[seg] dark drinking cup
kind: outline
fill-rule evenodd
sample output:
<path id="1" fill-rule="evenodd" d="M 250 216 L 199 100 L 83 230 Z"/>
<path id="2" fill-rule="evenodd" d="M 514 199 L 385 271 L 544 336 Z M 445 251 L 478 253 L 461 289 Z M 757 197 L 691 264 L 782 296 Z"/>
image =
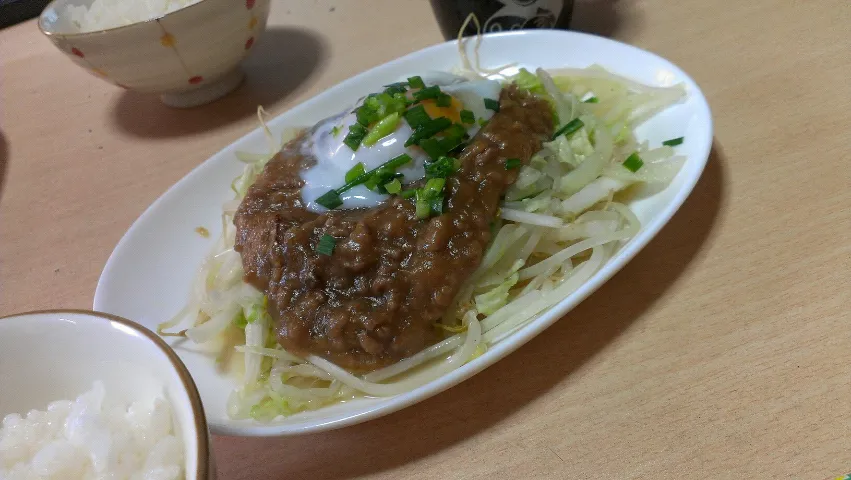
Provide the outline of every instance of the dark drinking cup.
<path id="1" fill-rule="evenodd" d="M 481 25 L 483 33 L 495 32 L 531 28 L 558 28 L 567 29 L 573 9 L 573 0 L 430 0 L 433 9 L 445 39 L 457 38 L 458 33 L 464 22 L 471 13 L 475 14 Z M 471 22 L 465 29 L 464 35 L 476 35 L 476 25 Z"/>

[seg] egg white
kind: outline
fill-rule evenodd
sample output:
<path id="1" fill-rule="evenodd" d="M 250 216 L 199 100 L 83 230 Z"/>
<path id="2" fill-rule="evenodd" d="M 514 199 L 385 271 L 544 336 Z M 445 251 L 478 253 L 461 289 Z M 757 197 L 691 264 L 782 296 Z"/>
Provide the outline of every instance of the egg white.
<path id="1" fill-rule="evenodd" d="M 330 190 L 341 187 L 345 182 L 345 174 L 359 163 L 363 163 L 366 171 L 377 168 L 389 160 L 402 154 L 408 154 L 414 161 L 396 170 L 404 175 L 403 183 L 413 182 L 425 177 L 424 164 L 429 158 L 418 146 L 405 147 L 404 142 L 414 133 L 406 121 L 402 120 L 395 131 L 369 147 L 362 145 L 355 151 L 343 143 L 350 126 L 356 123 L 356 116 L 350 110 L 320 122 L 314 129 L 310 137 L 303 147 L 303 154 L 316 159 L 316 165 L 299 173 L 303 181 L 302 197 L 307 209 L 319 213 L 328 209 L 316 203 L 316 199 Z M 479 120 L 489 120 L 494 112 L 485 108 L 484 98 L 498 99 L 501 88 L 500 82 L 493 80 L 468 81 L 459 82 L 464 78 L 445 73 L 432 72 L 423 77 L 427 85 L 441 84 L 441 90 L 457 99 L 464 108 L 473 112 L 477 121 L 468 127 L 468 135 L 473 136 L 480 130 Z M 389 197 L 372 191 L 360 184 L 341 195 L 343 203 L 340 208 L 346 209 L 375 207 Z"/>

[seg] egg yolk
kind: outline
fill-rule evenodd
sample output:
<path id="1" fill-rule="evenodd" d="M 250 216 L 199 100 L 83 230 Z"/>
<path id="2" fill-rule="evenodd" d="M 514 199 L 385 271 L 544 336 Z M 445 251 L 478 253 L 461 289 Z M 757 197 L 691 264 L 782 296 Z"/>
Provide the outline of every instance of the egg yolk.
<path id="1" fill-rule="evenodd" d="M 452 96 L 450 105 L 446 107 L 441 107 L 437 105 L 435 100 L 431 99 L 423 101 L 422 104 L 426 112 L 432 118 L 446 117 L 455 123 L 460 123 L 460 113 L 463 108 L 462 103 Z"/>

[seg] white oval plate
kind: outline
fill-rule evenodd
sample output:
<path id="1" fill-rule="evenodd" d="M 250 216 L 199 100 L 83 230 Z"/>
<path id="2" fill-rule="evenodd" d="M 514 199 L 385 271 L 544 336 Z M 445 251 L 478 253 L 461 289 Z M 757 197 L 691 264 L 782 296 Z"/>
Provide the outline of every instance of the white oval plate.
<path id="1" fill-rule="evenodd" d="M 200 391 L 211 428 L 215 433 L 233 435 L 290 435 L 342 427 L 386 415 L 434 395 L 466 379 L 514 351 L 551 325 L 615 274 L 648 243 L 667 222 L 690 194 L 706 163 L 712 143 L 712 118 L 703 94 L 691 78 L 670 62 L 640 49 L 603 38 L 568 31 L 538 30 L 487 35 L 480 49 L 482 66 L 489 67 L 515 62 L 529 68 L 585 67 L 595 63 L 646 84 L 668 86 L 683 81 L 688 91 L 687 100 L 659 114 L 638 129 L 638 138 L 656 145 L 669 138 L 685 136 L 687 141 L 676 149 L 688 158 L 682 170 L 666 189 L 631 203 L 643 226 L 639 234 L 620 249 L 612 259 L 583 286 L 546 313 L 482 355 L 449 374 L 408 393 L 388 398 L 360 399 L 309 412 L 303 412 L 267 425 L 248 420 L 234 421 L 226 415 L 226 400 L 237 381 L 217 371 L 210 355 L 170 342 L 188 367 Z M 203 163 L 156 200 L 131 227 L 113 251 L 100 277 L 94 299 L 94 308 L 135 320 L 153 330 L 183 307 L 198 267 L 219 234 L 221 205 L 232 198 L 231 182 L 243 169 L 233 154 L 237 150 L 263 152 L 268 146 L 259 127 Z M 459 64 L 456 42 L 449 42 L 421 50 L 355 76 L 268 122 L 276 135 L 287 127 L 308 126 L 330 115 L 381 85 L 428 70 L 448 70 Z M 209 229 L 212 237 L 205 240 L 193 230 L 200 225 Z"/>

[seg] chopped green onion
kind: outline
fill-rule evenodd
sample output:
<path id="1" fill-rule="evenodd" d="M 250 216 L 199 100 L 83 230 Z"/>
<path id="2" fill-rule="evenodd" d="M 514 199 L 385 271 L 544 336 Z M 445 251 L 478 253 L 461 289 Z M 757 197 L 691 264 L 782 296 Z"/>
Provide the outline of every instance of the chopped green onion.
<path id="1" fill-rule="evenodd" d="M 663 145 L 668 146 L 676 146 L 682 144 L 684 140 L 684 137 L 677 137 L 679 138 L 675 138 L 667 140 L 662 142 Z"/>
<path id="2" fill-rule="evenodd" d="M 366 180 L 363 184 L 366 188 L 373 191 L 377 191 L 379 185 L 387 182 L 393 178 L 393 174 L 389 172 L 385 171 L 380 171 L 375 173 Z"/>
<path id="3" fill-rule="evenodd" d="M 438 160 L 440 157 L 445 156 L 463 144 L 465 140 L 469 137 L 464 127 L 459 124 L 453 124 L 443 132 L 444 137 L 439 139 L 433 138 L 421 139 L 418 144 L 429 156 L 433 160 Z"/>
<path id="4" fill-rule="evenodd" d="M 394 180 L 403 178 L 403 174 L 391 171 L 393 170 L 382 169 L 371 176 L 364 184 L 365 187 L 375 192 L 382 194 L 386 194 L 388 193 L 385 187 L 386 184 Z"/>
<path id="5" fill-rule="evenodd" d="M 388 181 L 393 177 L 388 177 L 376 174 L 367 179 L 363 184 L 366 188 L 372 191 L 378 192 L 378 187 L 379 183 Z"/>
<path id="6" fill-rule="evenodd" d="M 583 103 L 599 103 L 599 101 L 598 97 L 594 96 L 592 96 L 583 101 Z"/>
<path id="7" fill-rule="evenodd" d="M 432 215 L 439 215 L 443 213 L 444 197 L 443 195 L 439 195 L 429 201 L 430 210 Z"/>
<path id="8" fill-rule="evenodd" d="M 407 99 L 403 93 L 396 93 L 391 95 L 386 93 L 382 93 L 375 97 L 366 100 L 367 103 L 377 110 L 379 119 L 383 118 L 393 113 L 399 113 L 403 112 L 407 105 Z"/>
<path id="9" fill-rule="evenodd" d="M 406 147 L 414 144 L 418 144 L 421 139 L 430 138 L 440 132 L 452 125 L 452 121 L 446 117 L 439 117 L 431 120 L 429 122 L 421 125 L 415 129 L 412 135 L 404 144 Z"/>
<path id="10" fill-rule="evenodd" d="M 331 131 L 332 136 L 337 137 L 339 134 L 341 130 L 340 126 L 334 126 Z"/>
<path id="11" fill-rule="evenodd" d="M 447 94 L 443 93 L 442 93 L 436 97 L 436 105 L 439 107 L 448 107 L 451 105 L 452 101 L 452 97 Z"/>
<path id="12" fill-rule="evenodd" d="M 432 178 L 428 180 L 423 188 L 416 190 L 415 213 L 419 219 L 426 219 L 434 213 L 440 214 L 443 210 L 443 197 L 442 193 L 445 185 L 445 178 Z"/>
<path id="13" fill-rule="evenodd" d="M 462 110 L 460 113 L 460 119 L 462 123 L 467 124 L 471 124 L 475 123 L 475 117 L 473 112 L 469 110 Z"/>
<path id="14" fill-rule="evenodd" d="M 411 157 L 405 153 L 396 157 L 374 169 L 360 175 L 356 178 L 348 182 L 343 186 L 335 190 L 339 194 L 340 194 L 358 185 L 363 184 L 375 175 L 381 173 L 387 172 L 388 177 L 392 176 L 395 169 L 411 161 Z"/>
<path id="15" fill-rule="evenodd" d="M 521 160 L 517 158 L 510 158 L 505 161 L 505 169 L 508 170 L 519 168 L 522 164 Z"/>
<path id="16" fill-rule="evenodd" d="M 623 166 L 632 172 L 636 172 L 643 166 L 644 162 L 640 157 L 637 152 L 633 152 L 623 163 Z"/>
<path id="17" fill-rule="evenodd" d="M 425 110 L 424 105 L 417 105 L 412 108 L 408 109 L 404 114 L 406 120 L 411 127 L 411 128 L 415 129 L 431 121 L 431 118 Z"/>
<path id="18" fill-rule="evenodd" d="M 441 147 L 447 152 L 447 154 L 455 150 L 460 147 L 464 144 L 464 137 L 453 137 L 448 136 L 440 140 Z"/>
<path id="19" fill-rule="evenodd" d="M 344 137 L 343 143 L 350 147 L 354 151 L 356 151 L 367 134 L 367 130 L 364 126 L 359 123 L 355 123 L 349 127 L 349 131 L 345 138 Z"/>
<path id="20" fill-rule="evenodd" d="M 553 140 L 562 135 L 569 136 L 576 132 L 584 126 L 584 123 L 578 118 L 572 120 L 559 129 L 552 137 Z"/>
<path id="21" fill-rule="evenodd" d="M 483 118 L 479 118 L 478 121 L 479 124 L 481 128 L 485 128 L 488 124 L 489 122 L 490 121 Z"/>
<path id="22" fill-rule="evenodd" d="M 392 102 L 389 102 L 387 106 L 388 110 L 387 109 L 388 113 L 399 112 L 400 114 L 404 112 L 405 108 L 409 105 L 409 101 L 404 93 L 397 93 L 392 95 Z"/>
<path id="23" fill-rule="evenodd" d="M 359 124 L 365 127 L 374 122 L 378 120 L 378 110 L 373 106 L 365 103 L 357 108 L 355 112 L 357 120 Z"/>
<path id="24" fill-rule="evenodd" d="M 414 88 L 421 89 L 425 87 L 424 82 L 420 76 L 412 76 L 407 79 L 408 81 L 408 85 L 412 88 Z"/>
<path id="25" fill-rule="evenodd" d="M 395 130 L 400 119 L 400 115 L 397 111 L 386 116 L 372 127 L 369 132 L 363 140 L 362 143 L 367 146 L 372 146 L 380 139 L 390 134 Z"/>
<path id="26" fill-rule="evenodd" d="M 404 87 L 400 86 L 400 87 L 387 87 L 383 93 L 390 95 L 404 94 L 408 90 Z"/>
<path id="27" fill-rule="evenodd" d="M 390 194 L 398 194 L 401 190 L 401 183 L 397 177 L 390 182 L 384 185 L 384 189 Z"/>
<path id="28" fill-rule="evenodd" d="M 420 190 L 417 190 L 415 205 L 415 213 L 418 219 L 425 219 L 429 217 L 431 213 L 431 209 L 430 200 L 426 199 L 420 194 Z"/>
<path id="29" fill-rule="evenodd" d="M 485 108 L 486 108 L 495 112 L 499 112 L 500 107 L 499 102 L 498 100 L 491 99 L 489 98 L 485 98 L 484 101 Z"/>
<path id="30" fill-rule="evenodd" d="M 367 173 L 368 177 L 364 183 L 367 188 L 373 191 L 384 194 L 387 193 L 383 185 L 395 179 L 402 178 L 402 174 L 395 171 L 398 167 L 411 161 L 411 157 L 406 154 L 401 154 L 375 169 Z"/>
<path id="31" fill-rule="evenodd" d="M 391 113 L 396 112 L 403 113 L 409 104 L 409 100 L 404 93 L 397 93 L 392 96 L 393 102 L 388 106 L 393 108 L 387 111 Z"/>
<path id="32" fill-rule="evenodd" d="M 404 95 L 404 92 L 389 93 L 386 91 L 382 93 L 369 95 L 364 101 L 362 105 L 355 110 L 358 123 L 366 127 L 385 118 L 394 113 L 403 113 L 407 105 L 407 99 Z"/>
<path id="33" fill-rule="evenodd" d="M 443 156 L 432 162 L 425 162 L 424 167 L 425 173 L 427 178 L 446 178 L 457 170 L 456 165 L 456 159 L 447 156 Z"/>
<path id="34" fill-rule="evenodd" d="M 402 154 L 396 157 L 395 157 L 384 164 L 384 167 L 391 168 L 395 169 L 412 161 L 412 158 L 407 154 Z"/>
<path id="35" fill-rule="evenodd" d="M 374 189 L 380 184 L 386 183 L 391 180 L 403 176 L 395 171 L 397 168 L 412 161 L 412 158 L 405 153 L 395 157 L 376 168 L 367 172 L 363 173 L 348 181 L 340 188 L 330 190 L 317 199 L 316 203 L 328 209 L 333 209 L 343 204 L 340 195 L 355 186 L 369 182 L 373 186 L 367 188 Z"/>
<path id="36" fill-rule="evenodd" d="M 444 138 L 440 140 L 442 145 L 449 153 L 463 144 L 465 140 L 470 139 L 464 126 L 460 124 L 453 124 L 443 132 Z"/>
<path id="37" fill-rule="evenodd" d="M 369 172 L 363 173 L 358 176 L 350 181 L 346 182 L 343 186 L 335 190 L 339 195 L 349 190 L 355 186 L 362 184 L 371 177 L 370 176 L 374 170 Z"/>
<path id="38" fill-rule="evenodd" d="M 419 145 L 426 153 L 432 160 L 436 160 L 442 156 L 446 155 L 448 151 L 438 139 L 432 138 L 424 139 L 419 142 Z"/>
<path id="39" fill-rule="evenodd" d="M 454 123 L 450 126 L 443 132 L 446 137 L 459 138 L 468 138 L 467 130 L 462 124 Z"/>
<path id="40" fill-rule="evenodd" d="M 346 173 L 345 178 L 345 182 L 348 183 L 352 181 L 361 175 L 365 173 L 365 168 L 362 162 L 359 162 Z"/>
<path id="41" fill-rule="evenodd" d="M 413 96 L 416 101 L 421 101 L 429 99 L 435 99 L 439 97 L 441 93 L 440 87 L 436 85 L 426 87 L 414 93 Z"/>
<path id="42" fill-rule="evenodd" d="M 396 82 L 385 86 L 384 93 L 392 95 L 399 93 L 405 93 L 407 90 L 407 82 Z"/>
<path id="43" fill-rule="evenodd" d="M 432 199 L 442 191 L 445 185 L 445 178 L 432 178 L 427 181 L 425 186 L 423 188 L 423 192 L 424 196 L 428 199 Z"/>
<path id="44" fill-rule="evenodd" d="M 316 203 L 328 209 L 333 209 L 343 204 L 343 202 L 338 191 L 332 189 L 327 192 L 318 198 L 317 197 Z"/>
<path id="45" fill-rule="evenodd" d="M 411 189 L 407 190 L 399 191 L 398 195 L 402 198 L 407 199 L 414 197 L 416 195 L 417 191 L 416 189 Z"/>
<path id="46" fill-rule="evenodd" d="M 336 244 L 336 238 L 328 234 L 324 234 L 317 245 L 316 249 L 317 253 L 327 256 L 331 256 L 335 248 Z"/>

